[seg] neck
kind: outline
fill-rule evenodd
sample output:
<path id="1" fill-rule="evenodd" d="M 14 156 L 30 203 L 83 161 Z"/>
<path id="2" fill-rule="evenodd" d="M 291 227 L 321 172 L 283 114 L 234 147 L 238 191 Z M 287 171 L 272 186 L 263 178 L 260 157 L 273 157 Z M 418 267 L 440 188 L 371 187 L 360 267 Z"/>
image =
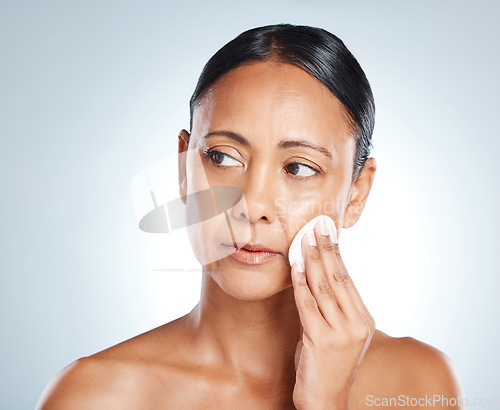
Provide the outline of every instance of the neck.
<path id="1" fill-rule="evenodd" d="M 291 287 L 263 300 L 244 300 L 238 299 L 224 292 L 208 273 L 203 269 L 201 298 L 199 302 L 187 316 L 193 332 L 193 341 L 200 351 L 199 357 L 204 364 L 222 369 L 236 379 L 242 380 L 251 379 L 282 381 L 295 376 L 294 361 L 294 354 L 301 330 L 300 321 Z"/>

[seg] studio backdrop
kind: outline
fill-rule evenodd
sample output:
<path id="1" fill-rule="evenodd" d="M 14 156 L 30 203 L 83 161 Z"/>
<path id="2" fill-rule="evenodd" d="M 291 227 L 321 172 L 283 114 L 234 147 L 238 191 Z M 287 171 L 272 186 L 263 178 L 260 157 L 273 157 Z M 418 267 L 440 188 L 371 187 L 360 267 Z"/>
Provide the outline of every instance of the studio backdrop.
<path id="1" fill-rule="evenodd" d="M 497 342 L 500 336 L 498 317 L 500 304 L 498 155 L 500 148 L 498 124 L 500 9 L 496 1 L 260 1 L 248 2 L 83 1 L 3 2 L 0 8 L 2 63 L 0 67 L 0 172 L 2 227 L 0 237 L 1 384 L 0 409 L 33 409 L 45 385 L 59 370 L 78 358 L 92 354 L 188 313 L 199 300 L 201 268 L 189 244 L 186 225 L 166 225 L 179 219 L 161 220 L 165 229 L 155 232 L 144 218 L 158 205 L 171 204 L 170 215 L 181 215 L 177 165 L 177 134 L 189 125 L 189 100 L 203 65 L 213 53 L 243 30 L 267 24 L 288 23 L 319 26 L 339 36 L 360 62 L 372 86 L 377 110 L 372 155 L 379 165 L 364 212 L 356 225 L 341 232 L 343 259 L 379 329 L 393 337 L 410 336 L 439 348 L 453 360 L 461 376 L 467 398 L 490 398 L 499 396 Z"/>

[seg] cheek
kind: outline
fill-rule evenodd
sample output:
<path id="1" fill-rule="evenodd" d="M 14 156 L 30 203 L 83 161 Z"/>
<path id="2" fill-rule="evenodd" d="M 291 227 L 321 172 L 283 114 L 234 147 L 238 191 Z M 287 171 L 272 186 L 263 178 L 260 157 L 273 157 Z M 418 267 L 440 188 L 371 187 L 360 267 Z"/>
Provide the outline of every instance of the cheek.
<path id="1" fill-rule="evenodd" d="M 343 217 L 345 203 L 342 198 L 342 195 L 338 194 L 334 196 L 324 193 L 319 196 L 316 191 L 316 195 L 309 195 L 295 196 L 289 199 L 283 198 L 277 201 L 277 208 L 289 245 L 298 231 L 310 220 L 319 215 L 326 215 L 332 218 L 335 222 L 337 227 L 343 225 L 339 222 Z"/>

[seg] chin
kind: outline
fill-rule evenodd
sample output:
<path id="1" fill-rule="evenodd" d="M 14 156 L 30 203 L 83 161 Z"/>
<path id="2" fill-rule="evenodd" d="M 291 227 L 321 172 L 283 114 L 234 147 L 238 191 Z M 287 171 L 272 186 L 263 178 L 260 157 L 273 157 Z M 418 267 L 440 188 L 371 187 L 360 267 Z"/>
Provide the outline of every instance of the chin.
<path id="1" fill-rule="evenodd" d="M 234 298 L 242 300 L 264 300 L 292 286 L 290 275 L 290 269 L 286 267 L 282 260 L 278 260 L 259 265 L 247 265 L 235 262 L 229 257 L 219 262 L 215 271 L 211 271 L 210 275 L 223 291 Z"/>

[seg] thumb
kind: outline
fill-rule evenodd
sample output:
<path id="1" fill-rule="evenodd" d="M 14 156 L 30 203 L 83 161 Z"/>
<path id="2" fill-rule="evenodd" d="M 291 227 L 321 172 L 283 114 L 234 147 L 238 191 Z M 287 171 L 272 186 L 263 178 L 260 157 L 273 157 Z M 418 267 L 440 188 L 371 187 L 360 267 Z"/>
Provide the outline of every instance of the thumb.
<path id="1" fill-rule="evenodd" d="M 303 341 L 303 327 L 301 327 L 300 338 L 296 346 L 294 358 L 295 371 L 297 371 L 302 351 Z"/>

